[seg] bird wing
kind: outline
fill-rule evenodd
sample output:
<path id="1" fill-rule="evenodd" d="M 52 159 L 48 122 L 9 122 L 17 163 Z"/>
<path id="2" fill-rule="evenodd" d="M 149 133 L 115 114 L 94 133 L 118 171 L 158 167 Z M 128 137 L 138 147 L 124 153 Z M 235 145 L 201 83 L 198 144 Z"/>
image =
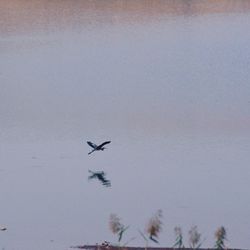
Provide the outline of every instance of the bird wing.
<path id="1" fill-rule="evenodd" d="M 87 144 L 93 148 L 96 149 L 97 147 L 97 145 L 89 141 L 87 141 Z"/>
<path id="2" fill-rule="evenodd" d="M 97 146 L 100 148 L 101 148 L 105 145 L 111 143 L 111 141 L 106 141 L 101 144 Z"/>
<path id="3" fill-rule="evenodd" d="M 95 151 L 97 150 L 95 149 L 94 149 L 87 154 L 89 155 Z"/>

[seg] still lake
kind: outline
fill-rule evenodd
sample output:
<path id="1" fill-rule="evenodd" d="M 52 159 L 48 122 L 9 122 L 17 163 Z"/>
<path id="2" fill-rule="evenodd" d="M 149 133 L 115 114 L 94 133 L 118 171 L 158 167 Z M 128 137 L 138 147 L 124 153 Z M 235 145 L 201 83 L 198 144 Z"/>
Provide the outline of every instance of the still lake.
<path id="1" fill-rule="evenodd" d="M 203 247 L 214 247 L 214 231 L 222 224 L 227 229 L 228 235 L 227 247 L 249 248 L 250 242 L 250 94 L 250 1 L 219 0 L 215 1 L 177 0 L 134 0 L 100 1 L 96 0 L 76 1 L 0 0 L 0 224 L 9 228 L 4 232 L 0 232 L 0 248 L 7 250 L 61 250 L 73 245 L 101 243 L 105 240 L 116 243 L 117 239 L 109 229 L 109 214 L 116 213 L 129 228 L 121 242 L 141 247 L 145 244 L 137 229 L 144 231 L 150 217 L 160 208 L 163 212 L 163 230 L 159 236 L 160 246 L 172 246 L 175 240 L 174 226 L 182 226 L 184 243 L 188 247 L 188 231 L 195 224 L 202 235 Z M 111 188 L 107 188 L 94 181 L 88 181 L 88 169 L 105 171 L 112 184 Z M 98 152 L 88 155 L 90 148 L 86 143 L 87 139 L 98 144 L 106 140 L 112 141 L 104 152 Z"/>

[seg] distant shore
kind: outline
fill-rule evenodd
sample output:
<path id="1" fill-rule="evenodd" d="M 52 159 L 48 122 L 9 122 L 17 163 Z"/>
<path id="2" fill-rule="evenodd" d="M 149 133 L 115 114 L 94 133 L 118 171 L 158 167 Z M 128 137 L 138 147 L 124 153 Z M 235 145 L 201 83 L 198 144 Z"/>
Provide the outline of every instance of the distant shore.
<path id="1" fill-rule="evenodd" d="M 52 1 L 47 0 L 37 1 L 32 1 L 16 0 L 10 1 L 4 0 L 0 2 L 0 34 L 5 35 L 10 35 L 18 30 L 21 32 L 29 32 L 38 29 L 54 29 L 56 27 L 60 29 L 73 26 L 79 22 L 86 25 L 90 25 L 93 21 L 93 15 L 97 20 L 101 18 L 100 22 L 107 23 L 145 22 L 170 15 L 191 15 L 196 16 L 208 14 L 232 13 L 239 12 L 245 12 L 250 11 L 250 1 L 240 0 L 218 0 L 196 1 L 178 0 L 174 1 L 156 0 L 147 0 L 143 1 L 135 0 L 99 1 L 96 0 L 76 1 L 72 5 L 72 1 L 62 1 L 58 0 Z M 75 14 L 76 10 L 82 13 L 81 17 Z M 48 19 L 50 24 L 43 26 L 47 21 Z"/>

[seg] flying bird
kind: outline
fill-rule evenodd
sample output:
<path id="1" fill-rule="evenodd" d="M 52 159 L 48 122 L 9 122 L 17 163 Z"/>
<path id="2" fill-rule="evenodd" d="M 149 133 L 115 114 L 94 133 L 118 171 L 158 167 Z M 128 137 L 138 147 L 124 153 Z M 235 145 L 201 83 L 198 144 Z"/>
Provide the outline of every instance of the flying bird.
<path id="1" fill-rule="evenodd" d="M 87 154 L 90 154 L 94 152 L 94 151 L 98 151 L 102 150 L 102 152 L 105 148 L 104 146 L 107 144 L 111 143 L 111 141 L 106 141 L 99 145 L 97 145 L 89 141 L 87 141 L 87 144 L 94 149 Z"/>
<path id="2" fill-rule="evenodd" d="M 104 186 L 109 187 L 111 186 L 111 183 L 109 179 L 108 181 L 105 177 L 106 174 L 102 171 L 96 172 L 89 170 L 89 174 L 90 172 L 91 174 L 88 178 L 88 180 L 95 179 L 97 178 Z"/>

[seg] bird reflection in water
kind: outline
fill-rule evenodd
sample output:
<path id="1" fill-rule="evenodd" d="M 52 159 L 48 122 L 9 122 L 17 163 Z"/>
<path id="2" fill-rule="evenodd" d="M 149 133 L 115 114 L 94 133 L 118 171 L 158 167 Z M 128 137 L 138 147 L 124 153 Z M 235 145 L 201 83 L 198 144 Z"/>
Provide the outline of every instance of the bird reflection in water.
<path id="1" fill-rule="evenodd" d="M 105 187 L 110 187 L 111 185 L 111 184 L 110 180 L 106 179 L 106 177 L 104 176 L 106 176 L 105 172 L 101 171 L 94 172 L 94 171 L 89 170 L 90 175 L 91 174 L 88 178 L 88 180 L 97 179 L 103 184 L 101 185 L 107 186 Z"/>

